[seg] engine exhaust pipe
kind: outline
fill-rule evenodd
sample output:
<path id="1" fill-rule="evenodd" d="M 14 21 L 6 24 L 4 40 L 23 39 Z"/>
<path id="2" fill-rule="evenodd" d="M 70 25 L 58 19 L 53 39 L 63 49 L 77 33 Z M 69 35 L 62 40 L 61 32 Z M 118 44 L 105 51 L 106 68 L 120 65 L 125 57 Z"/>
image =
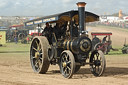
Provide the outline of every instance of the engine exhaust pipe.
<path id="1" fill-rule="evenodd" d="M 85 7 L 86 3 L 84 2 L 78 2 L 77 4 L 78 8 L 78 12 L 79 20 L 79 36 L 81 36 L 84 31 L 84 27 L 85 19 Z"/>

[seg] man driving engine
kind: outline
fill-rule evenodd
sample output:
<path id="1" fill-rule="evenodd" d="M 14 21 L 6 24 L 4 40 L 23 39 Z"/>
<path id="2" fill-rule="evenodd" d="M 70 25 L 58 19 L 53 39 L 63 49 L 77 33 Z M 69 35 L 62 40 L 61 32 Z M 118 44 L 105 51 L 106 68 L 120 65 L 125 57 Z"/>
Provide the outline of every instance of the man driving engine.
<path id="1" fill-rule="evenodd" d="M 49 42 L 49 44 L 53 43 L 51 42 L 52 34 L 52 28 L 47 21 L 46 26 L 47 27 L 45 27 L 43 32 L 42 33 L 43 36 L 46 36 Z"/>

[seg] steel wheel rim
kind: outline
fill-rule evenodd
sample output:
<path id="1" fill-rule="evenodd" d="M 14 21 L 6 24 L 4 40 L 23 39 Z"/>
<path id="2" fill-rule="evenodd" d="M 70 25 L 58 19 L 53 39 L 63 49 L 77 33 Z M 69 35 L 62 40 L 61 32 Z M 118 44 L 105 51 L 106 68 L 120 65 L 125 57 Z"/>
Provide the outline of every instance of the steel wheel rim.
<path id="1" fill-rule="evenodd" d="M 43 55 L 40 41 L 36 38 L 36 39 L 33 40 L 30 51 L 30 55 L 31 63 L 32 67 L 35 72 L 39 72 L 41 68 L 42 64 L 42 55 Z"/>
<path id="2" fill-rule="evenodd" d="M 98 51 L 94 53 L 92 58 L 90 60 L 91 65 L 90 63 L 91 72 L 95 75 L 93 76 L 101 76 L 104 71 L 105 67 L 106 66 L 104 57 L 103 57 Z"/>
<path id="3" fill-rule="evenodd" d="M 66 78 L 71 78 L 74 72 L 75 65 L 74 56 L 69 53 L 71 52 L 63 52 L 61 56 L 60 63 L 60 68 L 62 75 Z"/>

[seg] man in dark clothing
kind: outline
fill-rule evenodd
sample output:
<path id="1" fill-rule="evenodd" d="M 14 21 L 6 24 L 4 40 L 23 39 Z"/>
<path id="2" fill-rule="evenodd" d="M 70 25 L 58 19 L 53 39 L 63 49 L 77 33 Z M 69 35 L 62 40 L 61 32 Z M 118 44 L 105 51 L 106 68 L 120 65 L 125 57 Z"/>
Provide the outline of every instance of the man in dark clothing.
<path id="1" fill-rule="evenodd" d="M 61 32 L 60 34 L 61 30 L 59 26 L 59 23 L 56 23 L 55 27 L 54 25 L 53 31 L 55 34 L 57 39 L 61 37 Z"/>
<path id="2" fill-rule="evenodd" d="M 42 35 L 46 36 L 50 34 L 49 33 L 53 32 L 52 31 L 52 29 L 49 24 L 50 23 L 46 23 L 46 28 L 45 26 L 43 33 L 42 31 Z"/>
<path id="3" fill-rule="evenodd" d="M 47 27 L 45 27 L 43 32 L 42 33 L 43 36 L 46 36 L 50 44 L 52 43 L 51 39 L 52 37 L 52 33 L 53 29 L 52 28 L 47 21 L 46 26 Z"/>
<path id="4" fill-rule="evenodd" d="M 67 26 L 68 22 L 66 22 L 60 27 L 61 31 L 60 33 L 64 38 L 66 34 Z"/>
<path id="5" fill-rule="evenodd" d="M 96 38 L 96 34 L 95 36 L 92 40 L 92 49 L 94 50 L 95 45 L 100 42 L 100 40 L 97 36 Z"/>
<path id="6" fill-rule="evenodd" d="M 97 36 L 96 38 L 96 34 L 95 37 L 91 40 L 94 41 L 96 44 L 100 42 L 100 40 Z"/>
<path id="7" fill-rule="evenodd" d="M 102 43 L 105 43 L 106 41 L 107 36 L 105 36 L 102 41 Z"/>
<path id="8" fill-rule="evenodd" d="M 14 32 L 13 37 L 14 35 L 14 40 L 17 45 L 18 41 L 18 32 L 17 28 Z"/>

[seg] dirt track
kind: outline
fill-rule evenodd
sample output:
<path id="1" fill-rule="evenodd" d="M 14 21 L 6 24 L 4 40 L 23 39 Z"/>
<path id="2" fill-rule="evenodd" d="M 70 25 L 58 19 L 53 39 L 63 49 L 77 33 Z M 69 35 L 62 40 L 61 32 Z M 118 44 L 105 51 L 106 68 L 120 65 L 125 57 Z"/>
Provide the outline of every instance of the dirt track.
<path id="1" fill-rule="evenodd" d="M 0 85 L 128 85 L 128 55 L 126 55 L 126 54 L 122 56 L 122 54 L 108 55 L 106 56 L 106 60 L 107 66 L 106 70 L 103 76 L 99 77 L 94 77 L 91 73 L 88 65 L 83 67 L 75 74 L 74 75 L 72 79 L 66 79 L 61 75 L 59 71 L 59 68 L 56 64 L 56 66 L 50 66 L 49 70 L 48 70 L 47 74 L 38 74 L 34 73 L 30 65 L 29 58 L 29 52 L 23 52 L 15 54 L 13 53 L 0 53 Z M 120 42 L 115 41 L 117 37 L 114 35 L 117 35 L 115 31 L 115 30 L 112 29 L 113 33 L 113 35 L 112 39 L 114 39 L 113 44 L 120 45 Z M 99 31 L 109 31 L 111 30 L 109 28 L 109 30 L 105 28 L 98 28 L 93 27 L 92 29 L 93 29 L 92 31 L 98 30 Z M 127 35 L 128 37 L 128 33 L 125 34 L 122 41 L 124 41 L 124 37 Z M 124 34 L 126 32 L 120 32 Z"/>

